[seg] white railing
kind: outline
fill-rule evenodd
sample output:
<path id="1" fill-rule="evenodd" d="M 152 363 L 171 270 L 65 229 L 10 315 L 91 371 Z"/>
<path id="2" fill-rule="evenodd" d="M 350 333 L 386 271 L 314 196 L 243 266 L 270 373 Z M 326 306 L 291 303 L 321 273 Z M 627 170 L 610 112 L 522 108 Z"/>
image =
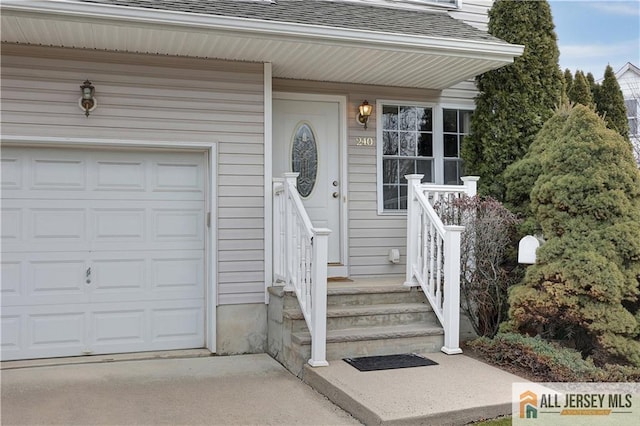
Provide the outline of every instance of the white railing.
<path id="1" fill-rule="evenodd" d="M 408 182 L 407 221 L 407 247 L 406 286 L 420 285 L 444 329 L 444 345 L 441 350 L 448 354 L 462 353 L 459 345 L 460 299 L 460 268 L 461 256 L 460 245 L 463 226 L 453 225 L 445 225 L 432 206 L 439 202 L 443 203 L 464 194 L 470 196 L 476 195 L 478 177 L 462 177 L 464 185 L 445 185 L 421 184 L 422 175 L 406 175 Z"/>
<path id="2" fill-rule="evenodd" d="M 284 173 L 284 179 L 274 179 L 273 227 L 274 237 L 274 280 L 283 282 L 285 290 L 295 292 L 305 320 L 311 335 L 311 358 L 308 362 L 313 366 L 327 366 L 326 353 L 327 270 L 328 242 L 329 229 L 313 227 L 296 188 L 296 184 L 298 173 Z"/>

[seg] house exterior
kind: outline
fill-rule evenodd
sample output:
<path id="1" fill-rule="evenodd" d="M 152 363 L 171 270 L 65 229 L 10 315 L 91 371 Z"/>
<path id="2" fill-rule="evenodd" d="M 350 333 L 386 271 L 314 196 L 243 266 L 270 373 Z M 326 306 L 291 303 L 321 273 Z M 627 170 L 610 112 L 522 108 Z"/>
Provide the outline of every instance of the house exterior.
<path id="1" fill-rule="evenodd" d="M 303 203 L 314 226 L 328 229 L 327 277 L 404 276 L 406 271 L 407 183 L 403 175 L 422 174 L 426 183 L 459 184 L 461 176 L 459 152 L 473 107 L 474 75 L 511 63 L 524 49 L 486 34 L 488 0 L 269 1 L 265 0 L 173 1 L 130 0 L 16 1 L 2 1 L 2 360 L 207 347 L 217 354 L 266 352 L 268 288 L 274 283 L 274 263 L 282 254 L 274 239 L 274 180 L 294 170 Z M 365 127 L 358 119 L 358 107 L 366 100 L 374 109 Z"/>
<path id="2" fill-rule="evenodd" d="M 621 88 L 625 102 L 627 112 L 629 127 L 629 133 L 630 139 L 634 148 L 634 153 L 637 162 L 640 166 L 640 74 L 640 68 L 629 62 L 616 73 L 616 78 Z"/>

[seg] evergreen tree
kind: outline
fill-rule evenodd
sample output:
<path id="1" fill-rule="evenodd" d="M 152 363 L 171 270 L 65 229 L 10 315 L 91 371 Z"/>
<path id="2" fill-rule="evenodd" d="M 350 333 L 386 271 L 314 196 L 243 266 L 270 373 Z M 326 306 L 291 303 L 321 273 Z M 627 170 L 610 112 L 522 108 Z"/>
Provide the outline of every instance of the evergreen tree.
<path id="1" fill-rule="evenodd" d="M 530 194 L 536 181 L 542 173 L 542 161 L 545 149 L 555 141 L 559 132 L 563 127 L 567 119 L 569 108 L 568 103 L 564 103 L 557 111 L 544 125 L 530 146 L 526 155 L 520 160 L 508 166 L 505 172 L 505 181 L 507 182 L 506 205 L 509 209 L 523 219 L 520 229 L 520 235 L 534 234 L 540 234 L 541 230 L 530 209 Z"/>
<path id="2" fill-rule="evenodd" d="M 598 91 L 598 95 L 596 105 L 596 111 L 605 119 L 608 128 L 616 131 L 629 141 L 629 130 L 626 110 L 623 95 L 612 68 L 609 64 L 606 66 L 603 80 Z"/>
<path id="3" fill-rule="evenodd" d="M 547 241 L 537 251 L 537 263 L 528 268 L 524 281 L 510 291 L 510 327 L 518 331 L 564 341 L 599 363 L 615 362 L 640 366 L 640 172 L 636 167 L 629 143 L 615 131 L 606 128 L 604 121 L 591 109 L 581 105 L 562 109 L 547 124 L 532 147 L 544 148 L 523 161 L 536 157 L 535 181 L 531 195 L 531 207 Z"/>
<path id="4" fill-rule="evenodd" d="M 560 103 L 562 91 L 562 73 L 558 65 L 559 52 L 550 9 L 547 1 L 528 1 L 496 0 L 489 13 L 489 33 L 508 42 L 526 46 L 523 55 L 515 59 L 513 64 L 483 74 L 476 79 L 479 93 L 476 99 L 476 109 L 472 117 L 470 135 L 466 138 L 462 150 L 466 173 L 480 175 L 480 192 L 503 201 L 505 196 L 504 170 L 510 164 L 523 157 L 536 134 L 551 115 L 555 106 Z"/>
<path id="5" fill-rule="evenodd" d="M 576 104 L 581 104 L 592 108 L 594 104 L 590 86 L 584 74 L 581 70 L 576 71 L 572 87 L 568 95 L 570 101 Z"/>
<path id="6" fill-rule="evenodd" d="M 564 72 L 565 88 L 566 92 L 565 92 L 568 96 L 568 94 L 571 90 L 573 82 L 573 75 L 571 71 L 567 68 Z"/>
<path id="7" fill-rule="evenodd" d="M 590 72 L 588 72 L 586 76 L 587 81 L 591 92 L 593 101 L 597 104 L 599 85 L 595 80 L 594 75 Z"/>

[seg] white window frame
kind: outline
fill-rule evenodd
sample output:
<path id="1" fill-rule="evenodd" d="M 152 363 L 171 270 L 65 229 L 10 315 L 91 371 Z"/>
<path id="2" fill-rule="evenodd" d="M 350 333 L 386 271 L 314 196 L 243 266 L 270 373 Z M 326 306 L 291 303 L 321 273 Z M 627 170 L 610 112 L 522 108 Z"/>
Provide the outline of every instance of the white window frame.
<path id="1" fill-rule="evenodd" d="M 441 165 L 442 171 L 439 182 L 436 177 L 436 182 L 444 184 L 444 161 L 448 158 L 453 158 L 451 157 L 444 157 L 444 138 L 443 111 L 446 109 L 470 111 L 473 113 L 475 110 L 475 104 L 471 103 L 448 103 L 446 102 L 438 104 L 438 108 L 440 109 L 441 118 L 439 123 L 440 129 L 439 137 L 441 138 L 440 145 L 442 152 L 442 161 Z M 461 152 L 459 152 L 459 159 L 461 159 Z"/>
<path id="2" fill-rule="evenodd" d="M 409 100 L 387 99 L 377 99 L 376 104 L 376 142 L 376 156 L 377 178 L 376 186 L 378 215 L 385 216 L 401 216 L 406 215 L 406 210 L 384 210 L 383 187 L 383 174 L 382 163 L 383 157 L 382 114 L 384 105 L 413 106 L 427 108 L 431 108 L 433 124 L 432 130 L 433 138 L 433 169 L 434 183 L 441 184 L 444 182 L 444 151 L 443 136 L 444 132 L 443 127 L 443 109 L 450 109 L 475 111 L 475 104 L 471 102 L 418 102 Z"/>
<path id="3" fill-rule="evenodd" d="M 439 171 L 436 159 L 443 156 L 443 152 L 441 147 L 442 143 L 437 143 L 436 135 L 437 129 L 437 125 L 441 120 L 441 112 L 438 112 L 437 103 L 431 102 L 420 102 L 405 100 L 379 99 L 376 102 L 376 123 L 379 123 L 376 127 L 376 139 L 377 189 L 377 206 L 379 215 L 406 215 L 406 210 L 385 210 L 383 196 L 383 174 L 382 165 L 383 155 L 382 116 L 383 105 L 413 106 L 432 109 L 432 120 L 433 124 L 432 131 L 433 155 L 434 160 L 433 168 L 434 179 L 437 183 L 438 173 L 442 173 L 442 170 Z"/>
<path id="4" fill-rule="evenodd" d="M 407 3 L 412 4 L 427 5 L 446 8 L 451 9 L 461 9 L 463 0 L 455 0 L 448 2 L 449 0 L 440 1 L 436 0 L 403 0 Z"/>

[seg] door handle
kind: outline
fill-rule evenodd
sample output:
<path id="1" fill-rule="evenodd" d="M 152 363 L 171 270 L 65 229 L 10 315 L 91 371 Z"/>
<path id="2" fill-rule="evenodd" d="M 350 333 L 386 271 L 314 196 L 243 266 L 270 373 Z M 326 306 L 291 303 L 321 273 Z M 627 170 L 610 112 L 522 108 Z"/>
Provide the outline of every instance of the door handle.
<path id="1" fill-rule="evenodd" d="M 337 198 L 339 197 L 339 193 L 337 192 L 333 192 L 332 196 L 334 197 L 332 198 Z"/>
<path id="2" fill-rule="evenodd" d="M 91 282 L 91 267 L 89 267 L 86 271 L 86 284 L 90 284 Z"/>

